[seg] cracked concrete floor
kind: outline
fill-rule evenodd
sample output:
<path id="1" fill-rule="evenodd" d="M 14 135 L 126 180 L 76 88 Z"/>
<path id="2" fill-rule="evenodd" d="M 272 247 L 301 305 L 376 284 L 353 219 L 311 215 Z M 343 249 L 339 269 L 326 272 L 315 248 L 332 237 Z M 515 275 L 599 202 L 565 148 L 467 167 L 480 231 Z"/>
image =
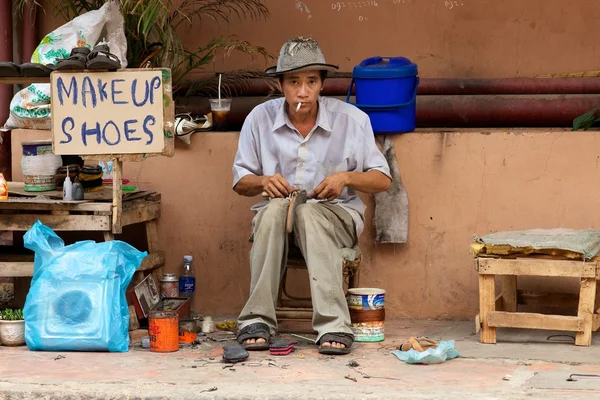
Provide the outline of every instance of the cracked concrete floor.
<path id="1" fill-rule="evenodd" d="M 520 399 L 530 398 L 561 399 L 600 398 L 600 378 L 580 377 L 574 382 L 566 382 L 570 374 L 600 374 L 600 344 L 596 336 L 592 347 L 575 347 L 569 338 L 558 337 L 553 344 L 546 338 L 556 332 L 522 330 L 499 330 L 497 345 L 481 345 L 470 321 L 395 320 L 386 322 L 386 342 L 356 345 L 351 355 L 333 358 L 319 355 L 313 345 L 299 339 L 300 345 L 292 355 L 281 357 L 271 356 L 266 352 L 251 352 L 248 361 L 229 367 L 219 362 L 225 342 L 206 342 L 193 349 L 184 348 L 177 352 L 165 354 L 153 353 L 134 344 L 128 353 L 71 353 L 29 352 L 26 347 L 16 348 L 0 347 L 0 399 L 282 399 Z M 391 354 L 392 348 L 409 337 L 419 335 L 446 340 L 454 339 L 461 356 L 457 359 L 436 365 L 407 365 Z M 354 359 L 360 365 L 353 369 L 345 364 Z"/>

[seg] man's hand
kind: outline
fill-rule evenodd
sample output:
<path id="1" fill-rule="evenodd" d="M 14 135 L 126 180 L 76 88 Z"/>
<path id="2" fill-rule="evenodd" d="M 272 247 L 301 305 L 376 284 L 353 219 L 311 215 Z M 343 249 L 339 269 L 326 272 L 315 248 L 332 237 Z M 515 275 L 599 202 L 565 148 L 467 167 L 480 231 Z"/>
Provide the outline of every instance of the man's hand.
<path id="1" fill-rule="evenodd" d="M 314 190 L 309 197 L 314 199 L 315 198 L 321 200 L 327 200 L 331 201 L 337 198 L 348 184 L 349 180 L 349 176 L 347 172 L 340 172 L 329 176 L 322 181 Z"/>
<path id="2" fill-rule="evenodd" d="M 288 196 L 294 190 L 280 173 L 272 176 L 266 176 L 262 177 L 262 181 L 263 191 L 267 193 L 271 198 L 284 198 Z"/>

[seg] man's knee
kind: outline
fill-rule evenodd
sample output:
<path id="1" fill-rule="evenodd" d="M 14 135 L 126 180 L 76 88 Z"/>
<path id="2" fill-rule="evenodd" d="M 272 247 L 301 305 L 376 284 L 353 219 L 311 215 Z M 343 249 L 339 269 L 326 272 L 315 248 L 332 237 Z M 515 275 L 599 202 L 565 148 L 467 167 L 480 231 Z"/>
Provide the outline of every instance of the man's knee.
<path id="1" fill-rule="evenodd" d="M 269 201 L 269 202 L 261 212 L 261 214 L 259 217 L 260 224 L 265 223 L 269 224 L 274 223 L 285 221 L 289 204 L 289 200 L 286 199 L 276 198 Z"/>
<path id="2" fill-rule="evenodd" d="M 317 209 L 321 206 L 317 203 L 306 203 L 298 206 L 296 210 L 296 217 L 298 221 L 305 221 L 314 217 L 319 214 L 319 210 Z"/>

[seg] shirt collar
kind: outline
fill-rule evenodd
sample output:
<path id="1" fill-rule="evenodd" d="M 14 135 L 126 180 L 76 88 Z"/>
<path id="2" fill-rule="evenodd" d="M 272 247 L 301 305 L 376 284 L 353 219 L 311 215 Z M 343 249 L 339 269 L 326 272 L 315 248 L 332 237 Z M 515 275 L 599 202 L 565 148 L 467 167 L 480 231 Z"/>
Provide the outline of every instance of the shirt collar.
<path id="1" fill-rule="evenodd" d="M 319 97 L 319 108 L 317 118 L 317 126 L 321 127 L 325 131 L 330 133 L 332 130 L 329 123 L 329 117 L 322 97 Z M 273 124 L 272 130 L 275 131 L 285 125 L 286 125 L 292 129 L 294 129 L 293 125 L 290 121 L 285 111 L 286 104 L 285 99 L 279 109 Z"/>

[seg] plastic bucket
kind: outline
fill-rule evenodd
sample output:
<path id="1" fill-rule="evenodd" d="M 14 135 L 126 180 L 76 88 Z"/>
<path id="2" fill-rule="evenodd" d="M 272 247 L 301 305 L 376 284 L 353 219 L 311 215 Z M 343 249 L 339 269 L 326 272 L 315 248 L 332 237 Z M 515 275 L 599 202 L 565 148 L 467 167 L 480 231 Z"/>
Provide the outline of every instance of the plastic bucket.
<path id="1" fill-rule="evenodd" d="M 173 311 L 151 311 L 149 314 L 149 325 L 150 347 L 150 351 L 155 352 L 174 352 L 179 350 L 179 325 L 177 312 Z"/>
<path id="2" fill-rule="evenodd" d="M 39 192 L 56 190 L 55 168 L 51 165 L 60 166 L 61 162 L 60 156 L 53 156 L 52 144 L 52 140 L 36 140 L 30 141 L 22 142 L 22 159 L 21 166 L 24 173 L 24 190 L 28 192 Z M 39 167 L 34 168 L 40 173 L 32 174 L 27 174 L 27 168 L 23 168 L 28 164 L 31 168 L 31 164 L 26 161 L 38 160 L 38 156 L 50 157 L 54 157 L 53 162 L 47 166 L 49 169 L 45 168 L 42 172 Z"/>
<path id="3" fill-rule="evenodd" d="M 34 156 L 48 154 L 53 154 L 52 145 L 52 140 L 36 140 L 32 141 L 22 142 L 22 152 L 23 156 Z"/>
<path id="4" fill-rule="evenodd" d="M 385 306 L 384 308 L 385 294 L 385 290 L 377 288 L 356 288 L 348 290 L 347 299 L 351 320 L 351 327 L 357 342 L 378 342 L 384 340 Z"/>
<path id="5" fill-rule="evenodd" d="M 380 134 L 404 133 L 413 131 L 416 126 L 416 98 L 419 81 L 417 64 L 412 63 L 409 59 L 402 57 L 373 57 L 363 61 L 353 69 L 352 81 L 347 95 L 346 102 L 350 103 L 350 98 L 353 86 L 356 85 L 356 106 L 369 115 L 374 132 Z"/>

